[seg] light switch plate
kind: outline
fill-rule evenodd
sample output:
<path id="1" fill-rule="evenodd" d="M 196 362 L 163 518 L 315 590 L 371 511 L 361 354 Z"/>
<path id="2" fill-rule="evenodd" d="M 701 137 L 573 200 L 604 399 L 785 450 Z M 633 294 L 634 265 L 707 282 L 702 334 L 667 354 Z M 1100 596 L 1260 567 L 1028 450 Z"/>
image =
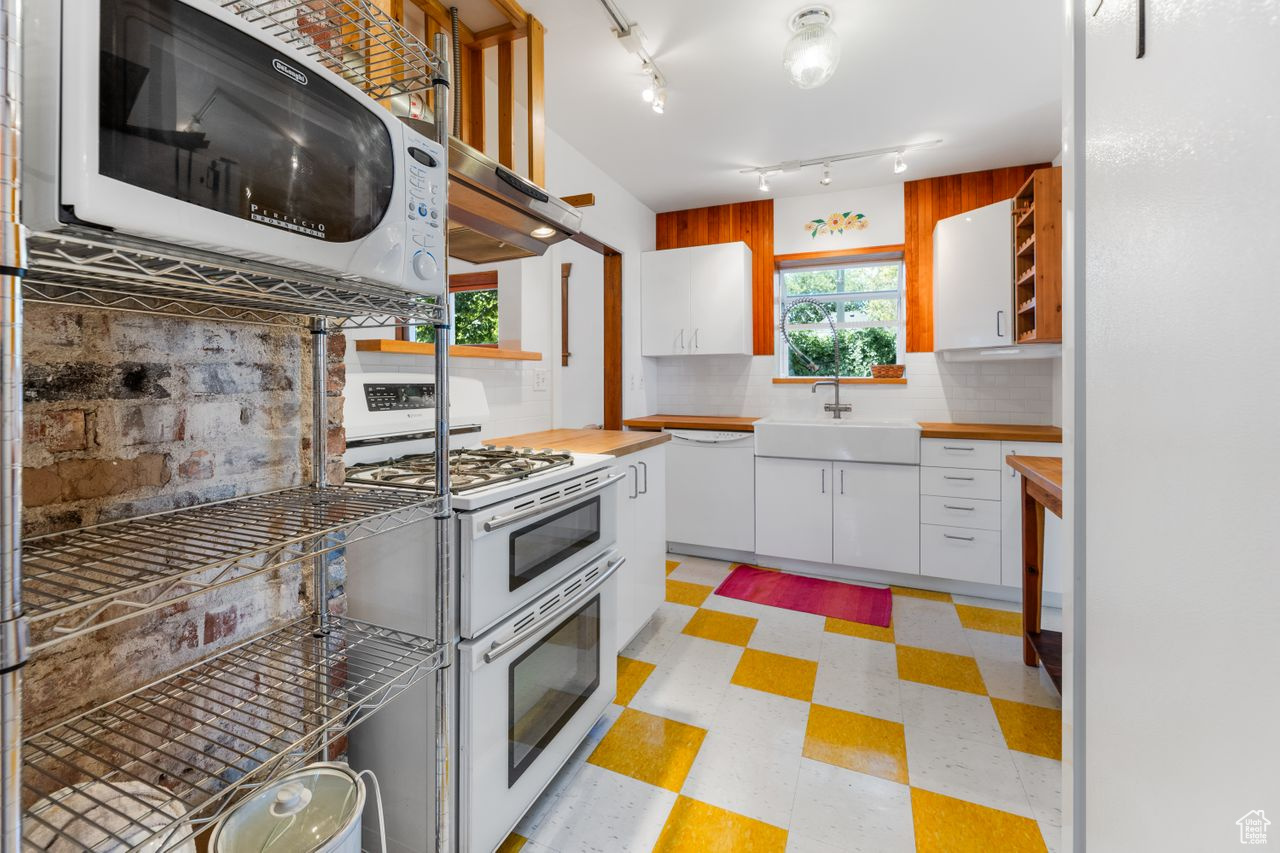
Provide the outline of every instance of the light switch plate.
<path id="1" fill-rule="evenodd" d="M 544 392 L 548 390 L 549 382 L 549 371 L 545 369 L 534 369 L 532 379 L 532 391 Z"/>

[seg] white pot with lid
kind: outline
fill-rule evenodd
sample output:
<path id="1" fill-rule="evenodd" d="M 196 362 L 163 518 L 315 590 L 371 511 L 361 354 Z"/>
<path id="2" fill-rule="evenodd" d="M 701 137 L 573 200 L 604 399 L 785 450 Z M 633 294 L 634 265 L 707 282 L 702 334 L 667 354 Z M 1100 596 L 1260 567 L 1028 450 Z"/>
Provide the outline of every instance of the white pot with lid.
<path id="1" fill-rule="evenodd" d="M 226 815 L 214 826 L 209 844 L 210 853 L 361 853 L 361 819 L 366 795 L 364 783 L 347 765 L 336 763 L 314 763 L 286 775 L 266 786 Z"/>

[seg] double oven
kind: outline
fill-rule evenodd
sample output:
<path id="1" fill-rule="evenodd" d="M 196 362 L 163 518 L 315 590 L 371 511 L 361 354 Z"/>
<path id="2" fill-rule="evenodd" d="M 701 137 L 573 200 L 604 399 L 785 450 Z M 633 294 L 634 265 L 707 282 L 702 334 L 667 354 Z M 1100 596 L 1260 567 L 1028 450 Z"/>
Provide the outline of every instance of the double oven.
<path id="1" fill-rule="evenodd" d="M 586 736 L 616 695 L 617 573 L 626 559 L 617 550 L 619 484 L 625 477 L 606 456 L 461 449 L 450 452 L 454 486 L 453 556 L 459 581 L 457 607 L 460 642 L 455 666 L 458 708 L 459 851 L 488 853 L 497 847 Z M 370 768 L 384 781 L 389 850 L 422 852 L 430 848 L 434 804 L 431 742 L 433 703 L 424 683 L 351 733 L 352 764 Z M 434 550 L 435 525 L 428 521 L 347 546 L 348 571 L 366 576 L 347 587 L 350 615 L 407 630 L 434 632 L 429 554 Z M 405 431 L 405 442 L 389 441 L 387 417 L 376 418 L 377 441 L 360 448 L 361 417 L 347 417 L 357 431 L 347 457 L 350 482 L 406 488 L 429 488 L 434 478 L 413 476 L 435 461 L 419 454 L 421 435 L 416 419 Z M 474 390 L 456 378 L 453 390 L 455 424 L 466 420 L 457 407 Z"/>

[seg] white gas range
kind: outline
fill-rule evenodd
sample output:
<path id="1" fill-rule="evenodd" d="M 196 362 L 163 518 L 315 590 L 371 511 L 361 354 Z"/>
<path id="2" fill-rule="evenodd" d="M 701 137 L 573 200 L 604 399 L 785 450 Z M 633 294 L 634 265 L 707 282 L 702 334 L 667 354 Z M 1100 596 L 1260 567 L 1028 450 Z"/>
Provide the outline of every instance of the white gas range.
<path id="1" fill-rule="evenodd" d="M 457 663 L 459 702 L 460 851 L 494 850 L 553 777 L 613 699 L 616 679 L 617 571 L 625 559 L 616 552 L 618 484 L 625 477 L 607 456 L 506 448 L 452 446 L 449 455 L 454 511 L 454 569 L 458 572 L 460 640 Z M 349 374 L 346 403 L 348 483 L 434 492 L 433 424 L 435 399 L 433 377 L 417 374 Z M 403 783 L 387 805 L 389 850 L 428 850 L 431 796 L 430 751 L 406 744 L 427 745 L 431 704 L 424 689 L 387 709 L 351 734 L 352 763 Z M 350 615 L 413 631 L 429 631 L 435 525 L 426 523 L 350 545 L 347 552 L 348 572 L 362 576 L 346 587 Z M 451 446 L 476 434 L 489 413 L 481 383 L 457 377 L 450 382 Z"/>

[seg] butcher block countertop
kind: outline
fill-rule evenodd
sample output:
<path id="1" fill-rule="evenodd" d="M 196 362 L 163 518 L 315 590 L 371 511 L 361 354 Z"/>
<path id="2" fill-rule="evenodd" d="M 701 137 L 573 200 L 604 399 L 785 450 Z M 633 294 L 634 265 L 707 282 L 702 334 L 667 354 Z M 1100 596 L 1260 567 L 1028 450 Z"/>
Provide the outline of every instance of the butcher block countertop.
<path id="1" fill-rule="evenodd" d="M 1061 427 L 1041 425 L 992 424 L 933 422 L 920 422 L 921 438 L 949 438 L 983 440 L 1061 442 L 1063 437 Z"/>
<path id="2" fill-rule="evenodd" d="M 486 443 L 501 447 L 506 446 L 534 449 L 545 449 L 583 453 L 609 455 L 617 457 L 641 451 L 672 440 L 669 435 L 658 433 L 634 432 L 615 430 L 581 429 L 554 429 L 499 438 L 487 439 Z"/>
<path id="3" fill-rule="evenodd" d="M 1008 455 L 1005 462 L 1016 472 L 1026 477 L 1028 481 L 1043 489 L 1049 498 L 1056 500 L 1058 510 L 1056 514 L 1060 514 L 1062 495 L 1062 459 L 1058 457 L 1049 457 L 1014 455 Z"/>
<path id="4" fill-rule="evenodd" d="M 761 419 L 756 417 L 682 415 L 667 415 L 659 414 L 625 420 L 623 425 L 630 429 L 656 431 L 664 429 L 682 429 L 750 432 L 754 431 L 754 422 Z"/>

